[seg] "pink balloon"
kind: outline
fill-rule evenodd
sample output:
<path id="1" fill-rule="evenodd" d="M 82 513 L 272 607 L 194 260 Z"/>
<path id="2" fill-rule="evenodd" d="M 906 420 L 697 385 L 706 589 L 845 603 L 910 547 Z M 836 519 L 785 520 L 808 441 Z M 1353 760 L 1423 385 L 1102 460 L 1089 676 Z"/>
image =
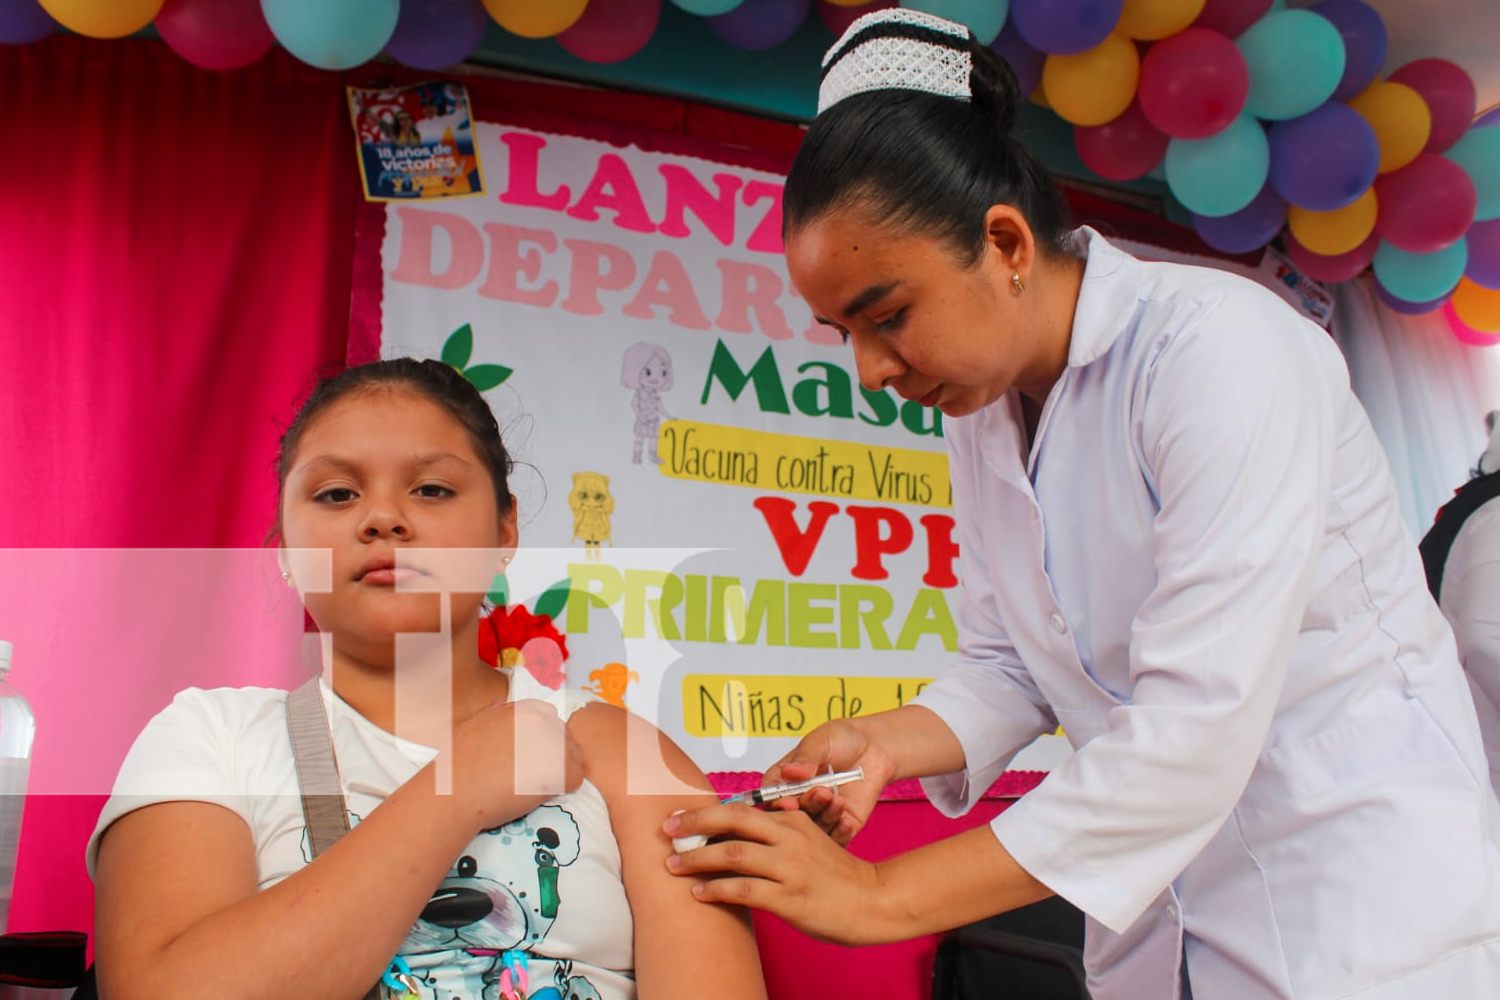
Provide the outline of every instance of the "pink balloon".
<path id="1" fill-rule="evenodd" d="M 647 44 L 655 30 L 660 16 L 661 0 L 590 0 L 578 21 L 555 37 L 565 50 L 579 59 L 598 64 L 619 62 L 636 54 Z"/>
<path id="2" fill-rule="evenodd" d="M 1441 308 L 1442 314 L 1456 338 L 1461 342 L 1470 346 L 1487 347 L 1500 344 L 1500 332 L 1490 333 L 1474 329 L 1458 316 L 1450 301 L 1445 301 Z"/>
<path id="3" fill-rule="evenodd" d="M 274 37 L 267 23 L 260 0 L 165 0 L 153 23 L 155 28 L 167 45 L 188 62 L 207 69 L 228 70 L 243 68 L 262 58 L 274 44 Z"/>
<path id="4" fill-rule="evenodd" d="M 1417 91 L 1428 105 L 1432 117 L 1431 131 L 1423 152 L 1435 153 L 1442 152 L 1454 144 L 1470 126 L 1475 115 L 1477 102 L 1475 85 L 1467 73 L 1453 62 L 1440 58 L 1424 58 L 1406 64 L 1389 74 L 1388 82 L 1401 83 Z"/>
<path id="5" fill-rule="evenodd" d="M 818 13 L 825 24 L 836 38 L 840 37 L 857 18 L 871 12 L 897 6 L 897 0 L 875 0 L 856 7 L 849 7 L 831 3 L 826 0 L 816 0 Z"/>
<path id="6" fill-rule="evenodd" d="M 1379 236 L 1373 233 L 1357 248 L 1342 255 L 1320 255 L 1308 250 L 1289 232 L 1285 234 L 1288 255 L 1301 272 L 1312 280 L 1333 283 L 1351 279 L 1364 271 L 1372 262 L 1380 243 Z"/>
<path id="7" fill-rule="evenodd" d="M 1232 39 L 1242 33 L 1270 10 L 1274 0 L 1206 0 L 1204 7 L 1191 26 L 1205 28 L 1217 31 Z"/>
<path id="8" fill-rule="evenodd" d="M 1075 145 L 1080 157 L 1089 169 L 1105 179 L 1119 181 L 1131 180 L 1144 176 L 1162 161 L 1170 139 L 1148 121 L 1138 98 L 1117 118 L 1105 124 L 1091 127 L 1075 126 L 1073 130 Z"/>
<path id="9" fill-rule="evenodd" d="M 1170 137 L 1193 140 L 1211 137 L 1226 128 L 1243 110 L 1249 88 L 1249 74 L 1243 55 L 1228 37 L 1210 29 L 1190 27 L 1153 45 L 1142 60 L 1137 93 L 1142 111 L 1155 127 Z"/>
<path id="10" fill-rule="evenodd" d="M 1422 153 L 1410 165 L 1376 178 L 1374 186 L 1378 207 L 1375 230 L 1380 237 L 1399 249 L 1412 253 L 1429 253 L 1444 249 L 1461 238 L 1474 220 L 1477 207 L 1477 191 L 1466 171 L 1456 163 L 1438 154 Z"/>

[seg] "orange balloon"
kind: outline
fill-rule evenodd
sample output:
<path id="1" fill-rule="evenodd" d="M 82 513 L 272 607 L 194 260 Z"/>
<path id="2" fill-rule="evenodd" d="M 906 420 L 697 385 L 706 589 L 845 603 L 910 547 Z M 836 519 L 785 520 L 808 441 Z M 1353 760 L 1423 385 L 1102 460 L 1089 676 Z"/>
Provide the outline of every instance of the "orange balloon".
<path id="1" fill-rule="evenodd" d="M 163 0 L 39 0 L 43 9 L 64 27 L 76 33 L 98 38 L 116 38 L 132 34 L 146 27 L 156 16 L 163 4 Z"/>
<path id="2" fill-rule="evenodd" d="M 583 14 L 589 0 L 481 0 L 484 6 L 496 23 L 513 34 L 529 38 L 545 38 L 554 36 L 573 26 Z"/>
<path id="3" fill-rule="evenodd" d="M 1372 186 L 1350 205 L 1332 211 L 1313 211 L 1293 205 L 1288 208 L 1288 228 L 1300 244 L 1313 253 L 1329 256 L 1338 256 L 1349 252 L 1360 246 L 1374 230 L 1377 216 L 1377 198 Z"/>
<path id="4" fill-rule="evenodd" d="M 1118 33 L 1133 39 L 1148 40 L 1159 40 L 1178 33 L 1192 24 L 1206 6 L 1206 0 L 1124 0 L 1120 17 L 1114 29 Z"/>
<path id="5" fill-rule="evenodd" d="M 1043 67 L 1042 84 L 1047 102 L 1060 117 L 1074 125 L 1097 126 L 1113 120 L 1126 111 L 1135 95 L 1140 72 L 1140 58 L 1135 43 L 1122 35 L 1112 33 L 1092 49 L 1072 55 L 1048 55 Z"/>
<path id="6" fill-rule="evenodd" d="M 1411 163 L 1424 149 L 1430 136 L 1432 121 L 1431 112 L 1425 100 L 1415 89 L 1400 83 L 1377 81 L 1348 101 L 1348 105 L 1368 121 L 1376 133 L 1380 154 L 1378 172 L 1383 174 L 1394 171 Z"/>
<path id="7" fill-rule="evenodd" d="M 1487 289 L 1466 278 L 1461 278 L 1449 300 L 1456 315 L 1470 327 L 1481 332 L 1490 333 L 1500 332 L 1500 290 Z"/>

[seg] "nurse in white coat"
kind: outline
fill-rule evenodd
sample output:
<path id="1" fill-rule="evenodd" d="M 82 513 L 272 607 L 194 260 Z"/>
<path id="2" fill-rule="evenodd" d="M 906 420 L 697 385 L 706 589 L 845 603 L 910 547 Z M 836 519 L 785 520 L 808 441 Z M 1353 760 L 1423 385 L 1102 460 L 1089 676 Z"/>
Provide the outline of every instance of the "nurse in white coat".
<path id="1" fill-rule="evenodd" d="M 1260 286 L 1215 271 L 1135 260 L 1089 229 L 1069 232 L 1057 192 L 1012 132 L 1020 96 L 1011 72 L 961 27 L 914 10 L 886 9 L 859 19 L 827 55 L 818 115 L 789 174 L 784 201 L 788 271 L 815 313 L 851 341 L 861 381 L 943 411 L 962 552 L 961 658 L 906 708 L 821 726 L 766 775 L 768 781 L 805 778 L 816 768 L 864 766 L 867 783 L 808 795 L 797 812 L 714 806 L 667 820 L 668 833 L 717 838 L 668 862 L 706 900 L 764 907 L 816 936 L 852 944 L 892 941 L 950 928 L 1058 893 L 1089 915 L 1085 959 L 1095 1000 L 1176 1000 L 1491 998 L 1500 996 L 1500 809 L 1490 789 L 1473 702 L 1397 505 L 1390 471 L 1332 340 Z M 890 780 L 922 776 L 931 801 L 952 815 L 971 807 L 1022 746 L 1062 724 L 1076 752 L 991 824 L 876 865 L 842 851 Z"/>

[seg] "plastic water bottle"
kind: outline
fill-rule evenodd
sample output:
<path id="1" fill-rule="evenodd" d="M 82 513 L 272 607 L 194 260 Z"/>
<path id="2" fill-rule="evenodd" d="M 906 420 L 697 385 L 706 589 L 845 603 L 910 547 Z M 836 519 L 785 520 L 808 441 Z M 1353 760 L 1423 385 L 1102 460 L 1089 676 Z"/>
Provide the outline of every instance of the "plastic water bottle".
<path id="1" fill-rule="evenodd" d="M 16 867 L 17 851 L 24 807 L 35 728 L 34 716 L 26 700 L 7 679 L 12 657 L 12 643 L 0 640 L 0 929 L 7 929 Z"/>

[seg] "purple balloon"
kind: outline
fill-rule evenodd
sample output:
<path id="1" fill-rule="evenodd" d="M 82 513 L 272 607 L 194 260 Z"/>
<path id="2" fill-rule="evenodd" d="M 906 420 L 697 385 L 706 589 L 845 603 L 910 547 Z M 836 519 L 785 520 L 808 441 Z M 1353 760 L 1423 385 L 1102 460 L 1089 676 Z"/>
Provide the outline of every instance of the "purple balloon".
<path id="1" fill-rule="evenodd" d="M 1228 215 L 1215 217 L 1192 214 L 1193 228 L 1208 245 L 1222 252 L 1234 254 L 1248 253 L 1264 246 L 1280 231 L 1287 219 L 1288 203 L 1272 186 L 1268 181 L 1254 200 L 1244 208 Z"/>
<path id="2" fill-rule="evenodd" d="M 36 0 L 0 0 L 0 44 L 28 44 L 46 37 L 58 28 L 58 24 L 40 5 Z"/>
<path id="3" fill-rule="evenodd" d="M 1484 127 L 1500 125 L 1500 107 L 1496 107 L 1477 118 L 1474 122 L 1472 127 Z"/>
<path id="4" fill-rule="evenodd" d="M 1465 235 L 1469 251 L 1464 275 L 1481 287 L 1500 290 L 1500 218 L 1491 220 L 1477 221 L 1471 224 Z"/>
<path id="5" fill-rule="evenodd" d="M 1377 280 L 1375 284 L 1377 296 L 1383 304 L 1394 311 L 1406 315 L 1423 315 L 1437 310 L 1447 300 L 1448 296 L 1427 302 L 1417 303 L 1398 298 L 1387 291 Z"/>
<path id="6" fill-rule="evenodd" d="M 1330 211 L 1352 204 L 1370 187 L 1377 175 L 1380 154 L 1378 141 L 1373 128 L 1365 118 L 1344 103 L 1328 102 L 1302 117 L 1272 123 L 1269 131 L 1270 157 L 1269 175 L 1271 183 L 1288 202 L 1311 211 Z"/>
<path id="7" fill-rule="evenodd" d="M 758 51 L 773 48 L 788 40 L 798 29 L 807 15 L 812 0 L 744 0 L 739 6 L 725 14 L 705 18 L 714 33 L 730 45 L 743 50 Z"/>
<path id="8" fill-rule="evenodd" d="M 1039 51 L 1050 54 L 1074 54 L 1084 52 L 1100 44 L 1118 24 L 1123 7 L 1123 0 L 1012 0 L 1009 19 L 1026 43 Z"/>
<path id="9" fill-rule="evenodd" d="M 438 71 L 460 64 L 479 46 L 488 22 L 488 14 L 480 0 L 402 0 L 399 18 L 393 34 L 385 49 L 388 54 L 408 67 L 429 71 Z"/>
<path id="10" fill-rule="evenodd" d="M 1022 96 L 1034 93 L 1041 81 L 1046 54 L 1034 48 L 1023 39 L 1017 30 L 1013 18 L 1009 18 L 990 48 L 1002 57 L 1010 67 L 1017 78 Z"/>
<path id="11" fill-rule="evenodd" d="M 1346 56 L 1344 72 L 1331 100 L 1346 101 L 1360 93 L 1376 79 L 1385 61 L 1388 45 L 1387 30 L 1379 13 L 1362 0 L 1321 0 L 1308 8 L 1332 22 L 1344 41 Z"/>

